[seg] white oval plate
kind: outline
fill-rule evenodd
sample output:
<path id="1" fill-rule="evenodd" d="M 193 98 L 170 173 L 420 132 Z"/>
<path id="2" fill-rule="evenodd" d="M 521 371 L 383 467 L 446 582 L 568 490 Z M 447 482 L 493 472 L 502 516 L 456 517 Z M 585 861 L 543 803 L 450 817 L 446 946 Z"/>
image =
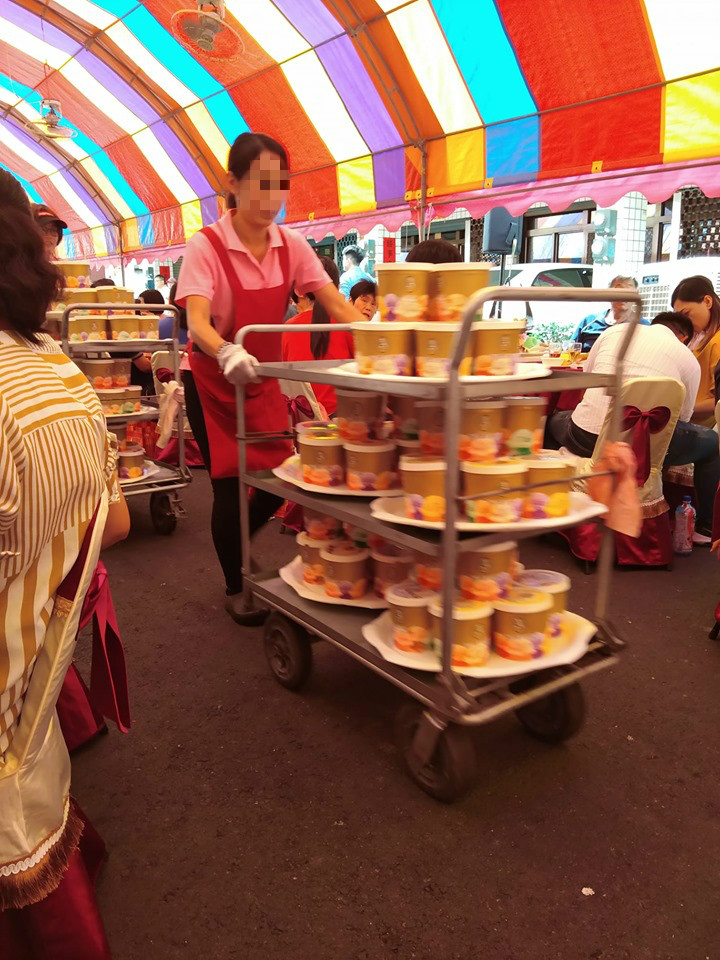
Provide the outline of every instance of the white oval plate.
<path id="1" fill-rule="evenodd" d="M 387 603 L 373 593 L 369 593 L 363 598 L 350 600 L 330 597 L 324 591 L 322 586 L 313 587 L 304 582 L 303 575 L 302 557 L 298 556 L 279 571 L 282 580 L 298 593 L 303 598 L 326 604 L 369 609 L 387 609 Z"/>
<path id="2" fill-rule="evenodd" d="M 159 416 L 160 411 L 158 407 L 153 407 L 141 404 L 141 410 L 128 414 L 105 414 L 105 418 L 109 423 L 116 420 L 122 421 L 142 416 L 146 416 L 150 414 L 155 414 Z"/>
<path id="3" fill-rule="evenodd" d="M 453 667 L 455 673 L 478 679 L 486 679 L 520 675 L 574 662 L 583 656 L 596 632 L 595 624 L 569 611 L 566 615 L 566 624 L 571 635 L 565 647 L 532 661 L 520 661 L 508 660 L 491 651 L 487 664 L 481 667 Z M 387 661 L 406 668 L 435 672 L 441 672 L 439 659 L 432 650 L 419 654 L 406 653 L 397 649 L 392 640 L 392 623 L 389 613 L 385 612 L 378 618 L 362 627 L 363 636 Z"/>
<path id="4" fill-rule="evenodd" d="M 362 376 L 372 381 L 392 383 L 396 382 L 418 384 L 444 384 L 448 382 L 447 378 L 433 378 L 427 377 L 369 374 L 359 374 L 356 361 L 352 361 L 330 369 L 324 372 L 348 376 Z M 515 382 L 541 378 L 551 376 L 552 371 L 541 363 L 522 363 L 522 372 L 507 376 L 461 376 L 460 381 L 464 384 L 474 384 L 508 382 Z"/>
<path id="5" fill-rule="evenodd" d="M 142 476 L 133 478 L 119 478 L 119 482 L 121 486 L 135 484 L 148 479 L 160 472 L 160 467 L 151 461 L 145 460 L 143 465 L 144 469 Z"/>
<path id="6" fill-rule="evenodd" d="M 607 507 L 590 499 L 588 495 L 580 492 L 570 491 L 570 512 L 566 517 L 535 519 L 527 519 L 511 523 L 475 523 L 465 520 L 456 521 L 456 530 L 463 532 L 473 532 L 477 533 L 557 530 L 604 515 L 607 511 Z M 381 497 L 371 502 L 370 507 L 372 515 L 378 519 L 398 524 L 436 530 L 445 530 L 445 522 L 419 520 L 406 517 L 404 500 L 387 497 Z"/>
<path id="7" fill-rule="evenodd" d="M 333 487 L 327 487 L 310 484 L 303 481 L 300 474 L 300 455 L 294 455 L 272 470 L 273 474 L 279 478 L 309 492 L 341 496 L 377 497 L 378 491 L 355 490 L 350 488 L 345 484 Z M 403 494 L 403 490 L 399 488 L 382 492 L 384 497 L 389 498 Z"/>

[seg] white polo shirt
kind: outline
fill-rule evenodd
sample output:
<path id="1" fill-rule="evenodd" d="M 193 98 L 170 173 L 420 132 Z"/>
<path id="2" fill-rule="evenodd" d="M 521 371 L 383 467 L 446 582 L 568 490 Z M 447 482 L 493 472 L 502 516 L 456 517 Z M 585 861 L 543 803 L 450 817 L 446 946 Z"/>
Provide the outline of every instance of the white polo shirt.
<path id="1" fill-rule="evenodd" d="M 669 328 L 661 325 L 651 326 L 638 325 L 624 360 L 623 371 L 624 379 L 643 377 L 670 377 L 682 382 L 686 390 L 684 403 L 680 415 L 680 421 L 690 421 L 696 400 L 700 377 L 699 363 L 687 346 L 683 345 Z M 628 332 L 625 323 L 610 327 L 602 333 L 592 348 L 585 366 L 585 372 L 608 374 L 614 373 L 623 337 Z M 603 388 L 593 388 L 586 391 L 583 399 L 572 415 L 573 422 L 583 430 L 596 435 L 600 433 L 609 407 L 609 397 Z"/>

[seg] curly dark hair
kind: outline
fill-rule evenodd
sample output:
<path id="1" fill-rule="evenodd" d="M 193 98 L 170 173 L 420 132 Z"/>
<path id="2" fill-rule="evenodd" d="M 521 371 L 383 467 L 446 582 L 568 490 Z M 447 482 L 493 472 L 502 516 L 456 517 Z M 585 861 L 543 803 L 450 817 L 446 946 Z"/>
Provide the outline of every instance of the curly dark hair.
<path id="1" fill-rule="evenodd" d="M 45 315 L 51 303 L 60 298 L 64 283 L 63 274 L 48 260 L 42 235 L 35 223 L 29 201 L 19 182 L 8 171 L 0 170 L 0 322 L 33 343 L 38 341 L 38 335 L 45 321 Z"/>
<path id="2" fill-rule="evenodd" d="M 350 289 L 349 298 L 350 302 L 352 303 L 361 296 L 370 295 L 374 297 L 377 296 L 377 284 L 370 280 L 360 280 Z"/>

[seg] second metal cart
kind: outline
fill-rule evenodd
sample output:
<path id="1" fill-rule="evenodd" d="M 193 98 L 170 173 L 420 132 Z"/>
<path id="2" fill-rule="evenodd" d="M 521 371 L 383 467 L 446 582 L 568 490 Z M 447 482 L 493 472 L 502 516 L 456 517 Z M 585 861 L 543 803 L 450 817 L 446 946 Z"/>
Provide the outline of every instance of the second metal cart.
<path id="1" fill-rule="evenodd" d="M 129 483 L 120 481 L 125 498 L 150 495 L 150 518 L 157 533 L 168 535 L 175 531 L 178 519 L 184 515 L 184 509 L 178 491 L 190 484 L 191 478 L 186 462 L 183 435 L 184 415 L 181 405 L 178 409 L 178 466 L 155 462 L 154 474 L 136 482 Z M 169 351 L 172 356 L 174 378 L 180 383 L 180 357 L 177 310 L 173 305 L 100 303 L 92 305 L 93 311 L 152 312 L 158 313 L 173 312 L 173 336 L 167 339 L 147 340 L 105 340 L 70 342 L 68 338 L 68 320 L 73 313 L 88 310 L 88 304 L 72 305 L 65 308 L 61 321 L 61 345 L 64 352 L 70 357 L 137 352 Z M 107 415 L 106 419 L 110 427 L 158 419 L 160 415 L 159 401 L 156 396 L 143 396 L 142 411 L 130 414 Z"/>

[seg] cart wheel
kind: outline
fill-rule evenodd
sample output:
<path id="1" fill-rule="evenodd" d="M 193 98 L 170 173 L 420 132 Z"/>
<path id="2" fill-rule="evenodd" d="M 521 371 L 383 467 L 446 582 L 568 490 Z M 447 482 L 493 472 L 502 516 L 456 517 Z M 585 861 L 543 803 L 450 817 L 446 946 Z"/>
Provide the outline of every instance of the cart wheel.
<path id="1" fill-rule="evenodd" d="M 417 729 L 423 714 L 423 707 L 413 703 L 405 703 L 398 712 L 395 724 L 395 738 L 405 769 L 412 780 L 425 792 L 435 799 L 448 803 L 455 801 L 467 793 L 473 785 L 477 777 L 477 760 L 475 748 L 470 732 L 466 728 L 453 724 L 448 725 L 439 735 L 433 756 L 428 763 L 421 766 L 412 754 L 412 746 Z"/>
<path id="2" fill-rule="evenodd" d="M 530 735 L 547 743 L 561 743 L 576 734 L 582 726 L 585 718 L 586 708 L 584 694 L 579 684 L 575 683 L 517 709 L 516 714 L 521 724 Z M 527 684 L 523 689 L 529 689 L 534 684 Z"/>
<path id="3" fill-rule="evenodd" d="M 274 613 L 266 619 L 264 630 L 264 650 L 272 674 L 281 685 L 292 690 L 300 689 L 306 682 L 311 672 L 313 663 L 312 645 L 306 632 L 300 627 L 280 614 Z"/>
<path id="4" fill-rule="evenodd" d="M 177 518 L 174 507 L 173 502 L 168 494 L 156 492 L 151 494 L 150 501 L 150 512 L 153 525 L 157 533 L 164 535 L 170 535 L 175 531 L 177 524 Z"/>

